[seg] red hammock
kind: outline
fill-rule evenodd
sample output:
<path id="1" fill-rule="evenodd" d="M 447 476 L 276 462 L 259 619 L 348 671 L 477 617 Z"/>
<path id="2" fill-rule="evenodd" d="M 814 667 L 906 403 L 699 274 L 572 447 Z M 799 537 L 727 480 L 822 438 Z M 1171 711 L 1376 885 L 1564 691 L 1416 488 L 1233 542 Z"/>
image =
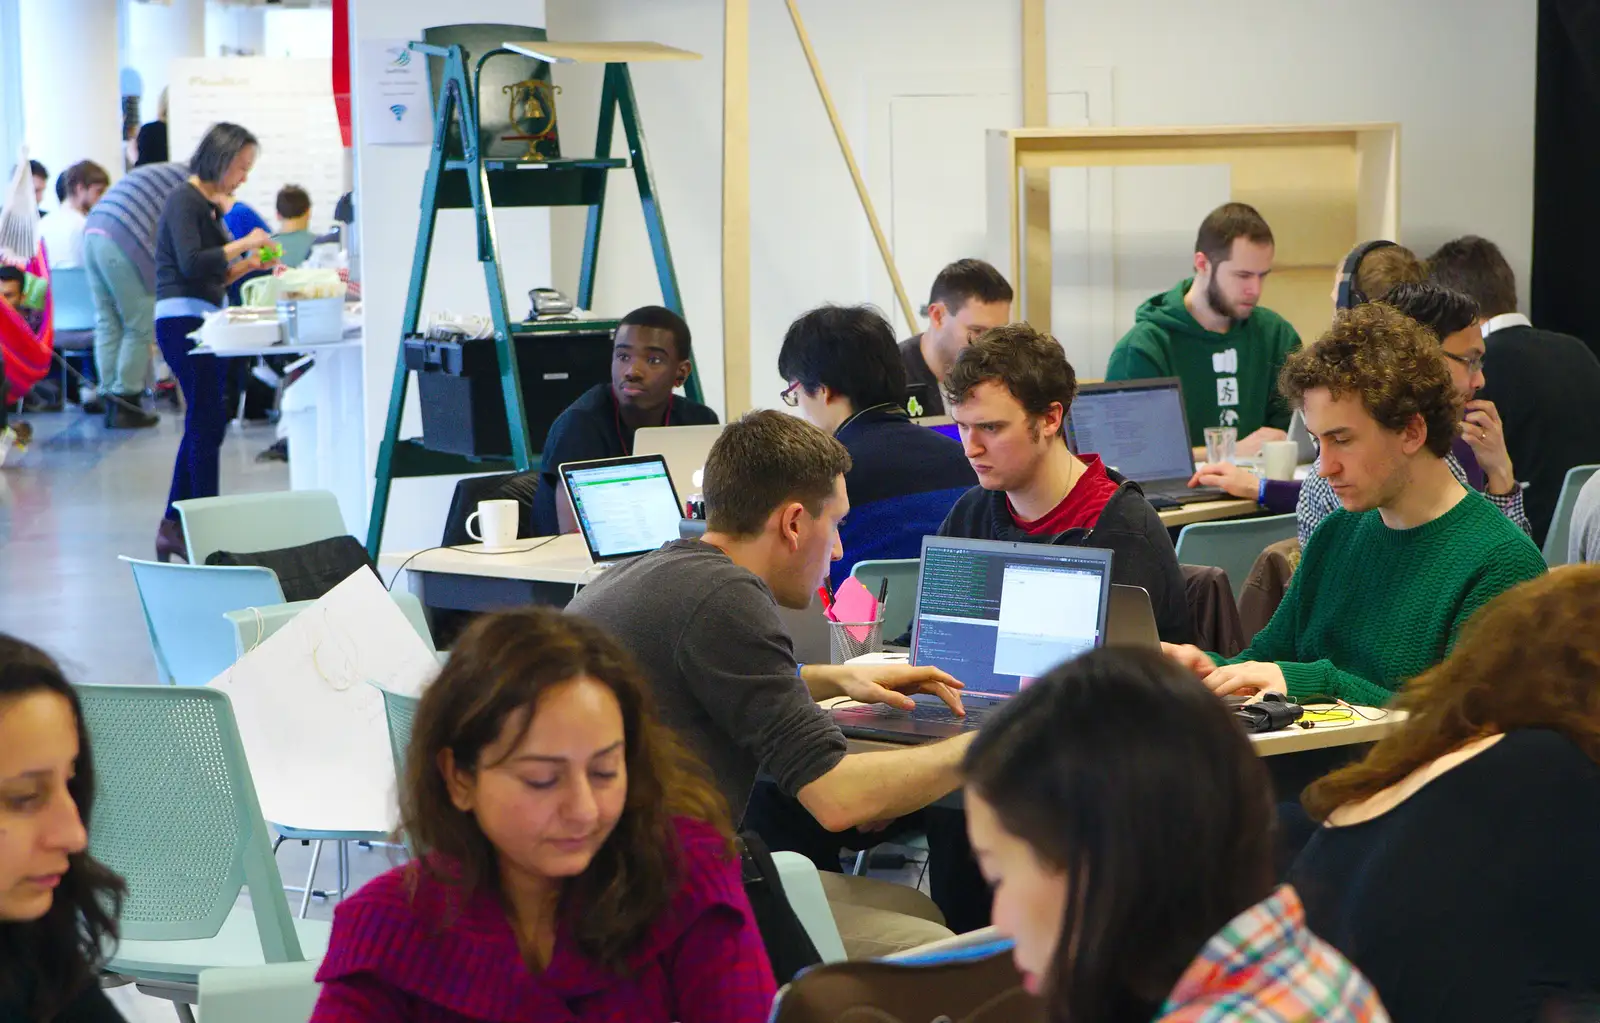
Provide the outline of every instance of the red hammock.
<path id="1" fill-rule="evenodd" d="M 49 373 L 53 348 L 53 298 L 48 287 L 48 268 L 41 250 L 25 267 L 26 272 L 47 280 L 42 325 L 37 335 L 30 329 L 19 312 L 0 300 L 0 359 L 4 364 L 4 377 L 9 387 L 9 399 L 14 400 L 21 397 Z"/>

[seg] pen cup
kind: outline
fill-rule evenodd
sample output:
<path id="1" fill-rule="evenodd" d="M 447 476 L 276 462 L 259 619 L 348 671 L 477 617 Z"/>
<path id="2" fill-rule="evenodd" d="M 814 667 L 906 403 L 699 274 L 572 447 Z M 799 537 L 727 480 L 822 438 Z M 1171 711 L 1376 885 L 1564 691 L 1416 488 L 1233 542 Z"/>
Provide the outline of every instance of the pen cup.
<path id="1" fill-rule="evenodd" d="M 883 646 L 882 631 L 882 618 L 874 622 L 841 622 L 829 621 L 831 662 L 835 664 L 841 664 L 865 654 L 881 652 Z"/>

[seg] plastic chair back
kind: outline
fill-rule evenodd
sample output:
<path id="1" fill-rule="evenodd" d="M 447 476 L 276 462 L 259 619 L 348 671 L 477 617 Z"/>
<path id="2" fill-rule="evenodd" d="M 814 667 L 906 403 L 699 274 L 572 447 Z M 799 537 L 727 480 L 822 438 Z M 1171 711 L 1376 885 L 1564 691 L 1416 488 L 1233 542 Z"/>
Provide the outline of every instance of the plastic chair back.
<path id="1" fill-rule="evenodd" d="M 1600 469 L 1600 465 L 1584 465 L 1571 468 L 1565 476 L 1543 550 L 1547 566 L 1552 568 L 1568 564 L 1571 522 L 1579 493 L 1588 480 Z"/>
<path id="2" fill-rule="evenodd" d="M 402 781 L 405 777 L 405 767 L 406 755 L 411 739 L 413 723 L 419 701 L 417 697 L 392 692 L 374 683 L 368 682 L 382 694 L 396 778 Z"/>
<path id="3" fill-rule="evenodd" d="M 1235 600 L 1239 599 L 1256 560 L 1267 547 L 1274 543 L 1297 535 L 1295 514 L 1285 514 L 1186 525 L 1179 534 L 1176 546 L 1177 561 L 1181 564 L 1218 567 L 1226 571 Z"/>
<path id="4" fill-rule="evenodd" d="M 255 605 L 225 612 L 223 617 L 233 631 L 235 658 L 241 657 L 281 629 L 298 614 L 314 605 L 316 601 L 306 600 L 265 606 Z M 394 591 L 391 596 L 412 626 L 430 650 L 437 651 L 421 602 L 414 594 Z"/>
<path id="5" fill-rule="evenodd" d="M 224 1020 L 230 1023 L 305 1023 L 312 1015 L 320 990 L 315 978 L 319 962 L 296 962 L 247 967 L 207 969 L 200 974 L 198 986 L 200 1017 L 204 1019 Z"/>
<path id="6" fill-rule="evenodd" d="M 234 628 L 222 617 L 225 612 L 242 608 L 283 604 L 283 594 L 276 575 L 270 569 L 254 566 L 214 566 L 171 564 L 142 561 L 122 556 L 132 570 L 144 612 L 158 669 L 164 683 L 185 686 L 204 686 L 236 661 Z"/>
<path id="7" fill-rule="evenodd" d="M 915 610 L 920 570 L 920 559 L 898 559 L 894 560 L 872 560 L 856 562 L 850 574 L 864 584 L 875 597 L 883 580 L 888 579 L 888 592 L 883 611 L 883 637 L 888 641 L 900 636 L 909 630 Z"/>
<path id="8" fill-rule="evenodd" d="M 90 853 L 128 882 L 121 918 L 122 937 L 131 940 L 181 941 L 214 937 L 233 909 L 242 888 L 247 887 L 265 961 L 293 962 L 303 958 L 228 697 L 217 689 L 86 685 L 77 687 L 97 767 L 97 792 L 89 829 Z"/>
<path id="9" fill-rule="evenodd" d="M 181 516 L 190 563 L 202 566 L 211 553 L 220 550 L 241 553 L 285 549 L 349 533 L 334 494 L 320 489 L 203 498 L 175 502 L 174 506 Z"/>
<path id="10" fill-rule="evenodd" d="M 94 331 L 96 315 L 86 269 L 81 267 L 51 270 L 50 283 L 53 327 L 58 334 L 64 332 L 81 333 Z"/>

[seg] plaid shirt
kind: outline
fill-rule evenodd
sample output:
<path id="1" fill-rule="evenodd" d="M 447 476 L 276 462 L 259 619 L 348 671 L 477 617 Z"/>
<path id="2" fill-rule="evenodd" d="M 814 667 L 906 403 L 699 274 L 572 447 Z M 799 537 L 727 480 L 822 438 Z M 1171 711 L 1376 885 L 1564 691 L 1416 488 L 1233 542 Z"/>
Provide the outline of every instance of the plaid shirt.
<path id="1" fill-rule="evenodd" d="M 412 893 L 413 865 L 400 867 L 371 881 L 336 908 L 331 942 L 316 977 L 323 984 L 312 1023 L 746 1023 L 765 1023 L 776 991 L 769 962 L 744 892 L 739 860 L 728 855 L 722 836 L 705 823 L 678 817 L 675 822 L 683 857 L 680 890 L 632 954 L 620 975 L 585 958 L 572 943 L 569 926 L 558 927 L 553 957 L 544 971 L 532 972 L 524 962 L 506 914 L 493 894 L 482 890 L 463 906 L 442 884 L 424 873 Z"/>
<path id="2" fill-rule="evenodd" d="M 1308 1023 L 1313 1020 L 1340 1023 L 1388 1023 L 1389 1018 L 1370 983 L 1341 954 L 1306 929 L 1303 908 L 1295 890 L 1286 884 L 1265 900 L 1242 913 L 1214 935 L 1178 981 L 1157 1018 L 1157 1023 L 1222 1023 L 1227 1020 L 1254 1023 Z"/>
<path id="3" fill-rule="evenodd" d="M 1477 490 L 1509 520 L 1531 538 L 1531 525 L 1525 511 L 1522 485 L 1517 484 L 1508 495 L 1493 495 L 1486 490 L 1487 480 L 1469 444 L 1459 437 L 1453 442 L 1451 452 L 1444 460 L 1461 486 Z M 1303 549 L 1315 529 L 1324 519 L 1342 507 L 1330 484 L 1316 473 L 1316 464 L 1301 485 L 1295 512 L 1297 519 L 1297 532 Z"/>

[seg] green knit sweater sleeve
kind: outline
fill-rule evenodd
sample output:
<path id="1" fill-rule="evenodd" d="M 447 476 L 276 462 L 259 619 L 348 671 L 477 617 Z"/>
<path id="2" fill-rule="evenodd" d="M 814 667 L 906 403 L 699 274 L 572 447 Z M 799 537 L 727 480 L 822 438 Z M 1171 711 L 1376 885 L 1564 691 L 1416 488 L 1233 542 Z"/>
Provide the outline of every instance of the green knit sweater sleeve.
<path id="1" fill-rule="evenodd" d="M 1526 536 L 1519 536 L 1497 546 L 1486 561 L 1466 594 L 1456 617 L 1451 624 L 1449 649 L 1453 649 L 1462 628 L 1482 607 L 1496 597 L 1522 583 L 1542 576 L 1548 570 L 1542 554 Z"/>
<path id="2" fill-rule="evenodd" d="M 1137 323 L 1115 346 L 1109 359 L 1105 379 L 1109 381 L 1148 379 L 1173 375 L 1173 370 L 1164 357 L 1159 328 Z"/>

